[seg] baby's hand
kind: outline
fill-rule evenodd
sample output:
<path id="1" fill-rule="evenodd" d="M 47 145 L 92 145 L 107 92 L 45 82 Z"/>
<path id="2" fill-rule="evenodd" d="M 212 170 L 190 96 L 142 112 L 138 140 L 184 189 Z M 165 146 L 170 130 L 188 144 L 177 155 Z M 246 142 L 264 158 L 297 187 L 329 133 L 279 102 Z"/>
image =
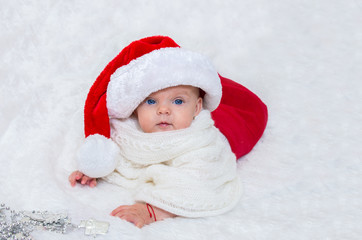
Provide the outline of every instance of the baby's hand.
<path id="1" fill-rule="evenodd" d="M 118 217 L 132 223 L 138 227 L 140 228 L 146 225 L 156 221 L 163 220 L 163 219 L 176 217 L 176 215 L 168 212 L 164 210 L 148 204 L 144 203 L 137 203 L 133 205 L 128 205 L 120 206 L 111 212 L 111 215 L 114 216 Z"/>
<path id="2" fill-rule="evenodd" d="M 88 177 L 88 176 L 83 174 L 82 172 L 78 171 L 74 171 L 69 177 L 69 181 L 72 187 L 73 185 L 73 188 L 76 184 L 78 182 L 83 185 L 88 185 L 91 187 L 95 187 L 97 184 L 97 179 L 95 178 Z"/>
<path id="3" fill-rule="evenodd" d="M 143 203 L 137 203 L 133 205 L 128 205 L 120 206 L 111 212 L 111 215 L 114 216 L 118 217 L 132 223 L 138 227 L 140 228 L 155 221 L 153 216 L 150 216 L 150 212 L 147 209 L 147 205 Z"/>

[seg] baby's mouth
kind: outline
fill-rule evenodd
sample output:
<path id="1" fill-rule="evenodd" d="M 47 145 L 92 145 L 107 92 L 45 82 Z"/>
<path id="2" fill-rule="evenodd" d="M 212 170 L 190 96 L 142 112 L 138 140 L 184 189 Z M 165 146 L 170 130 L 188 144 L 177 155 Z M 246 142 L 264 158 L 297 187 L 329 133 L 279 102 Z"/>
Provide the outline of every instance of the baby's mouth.
<path id="1" fill-rule="evenodd" d="M 164 128 L 169 126 L 173 124 L 166 122 L 161 122 L 157 124 L 159 127 Z"/>

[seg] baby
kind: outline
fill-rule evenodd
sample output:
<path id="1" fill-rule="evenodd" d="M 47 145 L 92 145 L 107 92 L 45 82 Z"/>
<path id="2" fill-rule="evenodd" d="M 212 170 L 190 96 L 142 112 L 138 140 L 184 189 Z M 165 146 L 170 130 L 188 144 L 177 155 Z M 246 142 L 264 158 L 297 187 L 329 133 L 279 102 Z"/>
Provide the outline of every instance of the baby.
<path id="1" fill-rule="evenodd" d="M 180 85 L 178 86 L 166 88 L 153 93 L 142 102 L 136 109 L 134 113 L 139 125 L 143 132 L 148 133 L 183 129 L 189 127 L 192 122 L 202 109 L 202 99 L 200 96 L 200 91 L 197 87 Z M 130 206 L 121 206 L 115 209 L 111 214 L 119 217 L 135 224 L 136 226 L 141 227 L 156 220 L 155 215 L 158 221 L 169 217 L 173 217 L 177 215 L 168 212 L 156 207 L 153 207 L 152 218 L 149 217 L 150 213 L 145 203 L 137 203 Z M 88 177 L 79 171 L 75 171 L 70 175 L 69 180 L 72 186 L 75 186 L 76 182 L 93 187 L 96 186 L 97 182 L 95 178 Z"/>
<path id="2" fill-rule="evenodd" d="M 235 126 L 233 122 L 241 116 L 229 106 L 217 111 L 213 111 L 219 106 L 222 96 L 222 89 L 226 91 L 231 88 L 222 86 L 220 80 L 234 88 L 234 83 L 219 76 L 209 61 L 202 55 L 181 49 L 173 40 L 167 37 L 155 36 L 133 42 L 108 64 L 91 88 L 86 101 L 84 114 L 86 140 L 79 150 L 77 161 L 79 168 L 68 177 L 72 187 L 78 183 L 95 187 L 99 178 L 127 189 L 134 195 L 135 204 L 127 206 L 119 206 L 112 211 L 112 215 L 128 221 L 140 227 L 158 220 L 178 216 L 194 218 L 218 215 L 231 210 L 238 202 L 241 194 L 240 183 L 236 173 L 236 154 L 241 148 L 231 148 L 235 141 L 250 144 L 237 138 L 224 138 L 233 131 L 223 135 L 219 129 L 228 129 L 221 125 L 215 127 L 213 118 L 226 125 Z M 224 119 L 230 122 L 219 120 L 228 112 L 233 118 Z M 248 124 L 248 130 L 253 128 Z"/>

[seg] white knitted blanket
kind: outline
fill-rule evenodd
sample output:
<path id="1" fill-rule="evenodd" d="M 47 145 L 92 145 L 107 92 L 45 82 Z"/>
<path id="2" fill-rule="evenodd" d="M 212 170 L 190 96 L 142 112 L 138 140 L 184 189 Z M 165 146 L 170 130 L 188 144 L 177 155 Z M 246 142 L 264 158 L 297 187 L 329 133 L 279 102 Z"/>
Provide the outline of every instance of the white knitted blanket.
<path id="1" fill-rule="evenodd" d="M 121 155 L 118 166 L 114 172 L 103 179 L 107 181 L 130 189 L 134 194 L 135 200 L 147 202 L 177 215 L 188 217 L 201 217 L 221 214 L 233 208 L 238 201 L 241 193 L 239 180 L 236 174 L 236 160 L 225 137 L 214 126 L 209 111 L 203 110 L 189 128 L 173 131 L 150 133 L 144 133 L 139 129 L 136 119 L 130 118 L 126 120 L 111 119 L 112 131 L 112 139 L 121 147 Z"/>

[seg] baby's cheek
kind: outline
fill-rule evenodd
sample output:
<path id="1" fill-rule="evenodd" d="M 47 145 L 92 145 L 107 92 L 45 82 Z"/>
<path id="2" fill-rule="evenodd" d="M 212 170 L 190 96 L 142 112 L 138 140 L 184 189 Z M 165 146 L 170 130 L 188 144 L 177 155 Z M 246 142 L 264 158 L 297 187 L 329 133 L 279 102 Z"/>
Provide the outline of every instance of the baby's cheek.
<path id="1" fill-rule="evenodd" d="M 177 124 L 176 128 L 177 130 L 186 128 L 190 127 L 190 126 L 192 123 L 193 119 L 187 118 L 185 118 Z"/>

